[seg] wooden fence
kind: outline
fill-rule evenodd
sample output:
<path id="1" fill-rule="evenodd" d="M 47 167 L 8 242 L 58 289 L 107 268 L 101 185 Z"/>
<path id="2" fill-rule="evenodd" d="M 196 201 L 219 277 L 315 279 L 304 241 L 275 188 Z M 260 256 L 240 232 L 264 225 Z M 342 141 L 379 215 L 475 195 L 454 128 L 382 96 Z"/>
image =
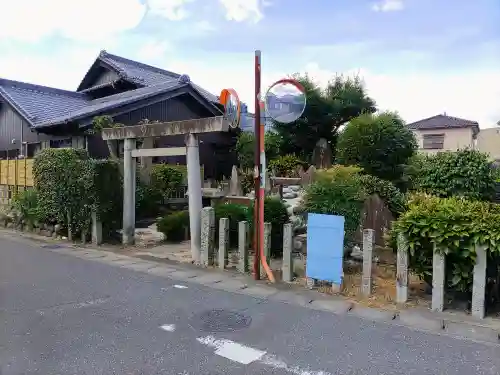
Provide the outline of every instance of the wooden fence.
<path id="1" fill-rule="evenodd" d="M 33 186 L 33 176 L 32 171 L 33 163 L 33 159 L 9 159 L 5 160 L 0 160 L 0 204 L 8 204 L 16 193 L 24 190 Z"/>

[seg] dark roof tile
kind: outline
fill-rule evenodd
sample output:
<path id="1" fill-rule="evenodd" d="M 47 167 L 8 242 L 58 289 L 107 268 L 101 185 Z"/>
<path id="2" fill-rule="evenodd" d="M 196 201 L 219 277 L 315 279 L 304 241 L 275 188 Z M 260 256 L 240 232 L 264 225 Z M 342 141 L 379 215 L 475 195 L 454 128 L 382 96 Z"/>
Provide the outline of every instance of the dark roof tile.
<path id="1" fill-rule="evenodd" d="M 477 122 L 473 121 L 450 116 L 440 114 L 432 117 L 421 120 L 408 124 L 408 128 L 415 130 L 425 130 L 440 129 L 463 128 L 473 128 L 475 132 L 479 132 L 479 125 Z"/>

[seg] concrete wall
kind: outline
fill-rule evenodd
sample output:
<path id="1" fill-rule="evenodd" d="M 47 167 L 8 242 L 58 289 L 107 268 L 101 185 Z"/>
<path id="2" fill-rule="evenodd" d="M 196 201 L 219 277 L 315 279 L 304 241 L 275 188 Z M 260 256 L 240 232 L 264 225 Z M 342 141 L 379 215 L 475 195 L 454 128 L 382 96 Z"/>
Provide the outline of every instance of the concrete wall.
<path id="1" fill-rule="evenodd" d="M 413 130 L 418 144 L 419 151 L 426 153 L 436 153 L 442 151 L 456 151 L 457 149 L 470 148 L 475 148 L 475 142 L 473 138 L 473 130 L 470 128 L 461 129 L 450 129 L 428 130 Z M 423 149 L 423 136 L 427 134 L 445 134 L 444 140 L 443 149 Z"/>

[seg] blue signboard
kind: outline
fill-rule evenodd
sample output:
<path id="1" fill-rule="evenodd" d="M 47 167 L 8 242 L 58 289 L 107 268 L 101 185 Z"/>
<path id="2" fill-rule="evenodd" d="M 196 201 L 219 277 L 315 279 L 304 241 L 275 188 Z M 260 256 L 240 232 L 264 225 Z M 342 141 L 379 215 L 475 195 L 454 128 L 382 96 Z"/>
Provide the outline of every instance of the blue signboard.
<path id="1" fill-rule="evenodd" d="M 343 270 L 344 234 L 344 217 L 340 216 L 319 214 L 308 214 L 307 227 L 307 252 L 306 275 L 309 278 L 324 281 L 328 281 L 338 285 L 342 284 Z"/>

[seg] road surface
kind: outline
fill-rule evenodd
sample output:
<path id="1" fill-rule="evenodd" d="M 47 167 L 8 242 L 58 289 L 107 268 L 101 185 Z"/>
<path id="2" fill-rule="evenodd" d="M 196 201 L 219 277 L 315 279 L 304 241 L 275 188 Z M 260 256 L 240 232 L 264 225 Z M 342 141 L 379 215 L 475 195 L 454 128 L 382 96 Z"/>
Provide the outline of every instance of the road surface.
<path id="1" fill-rule="evenodd" d="M 351 316 L 339 316 L 298 306 L 218 290 L 192 283 L 182 282 L 49 251 L 35 245 L 4 238 L 0 236 L 0 374 L 5 375 L 36 374 L 44 375 L 111 374 L 129 375 L 136 374 L 233 375 L 264 374 L 283 375 L 441 375 L 445 374 L 468 375 L 495 375 L 500 373 L 500 347 L 415 331 L 406 328 L 377 323 Z"/>

